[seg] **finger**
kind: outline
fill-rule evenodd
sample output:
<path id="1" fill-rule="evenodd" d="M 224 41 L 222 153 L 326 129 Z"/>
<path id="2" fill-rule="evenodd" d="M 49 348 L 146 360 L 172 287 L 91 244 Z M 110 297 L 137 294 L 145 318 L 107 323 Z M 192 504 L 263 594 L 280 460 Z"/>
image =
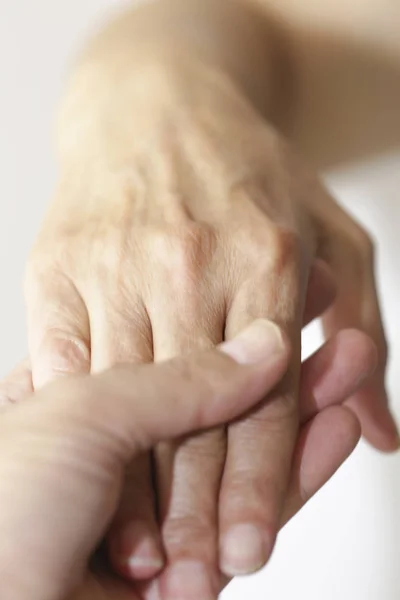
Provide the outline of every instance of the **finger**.
<path id="1" fill-rule="evenodd" d="M 178 598 L 209 598 L 216 596 L 219 578 L 218 559 L 218 504 L 219 488 L 226 450 L 225 428 L 217 428 L 201 434 L 171 443 L 159 445 L 155 452 L 157 472 L 157 493 L 163 540 L 168 562 L 167 566 L 158 583 L 161 595 L 166 600 L 174 600 Z M 151 312 L 154 335 L 154 352 L 155 362 L 187 354 L 195 350 L 211 348 L 222 342 L 225 314 L 211 308 L 209 299 L 206 303 L 201 293 L 189 293 L 189 286 L 171 308 Z M 217 306 L 222 306 L 222 302 L 216 302 Z"/>
<path id="2" fill-rule="evenodd" d="M 367 386 L 361 390 L 350 399 L 349 405 L 361 422 L 363 434 L 372 445 L 383 451 L 393 451 L 399 447 L 399 437 L 396 425 L 388 407 L 388 400 L 385 388 L 385 374 L 387 355 L 387 349 L 375 283 L 373 255 L 371 243 L 363 232 L 359 241 L 353 242 L 350 238 L 342 241 L 331 260 L 339 286 L 336 302 L 323 318 L 324 328 L 328 336 L 341 329 L 352 327 L 362 330 L 372 338 L 378 349 L 379 361 L 375 376 L 369 381 Z"/>
<path id="3" fill-rule="evenodd" d="M 353 330 L 340 332 L 303 363 L 300 390 L 300 418 L 302 426 L 296 449 L 292 470 L 291 481 L 282 520 L 282 526 L 333 476 L 336 471 L 352 452 L 359 440 L 360 434 L 360 425 L 356 418 L 347 410 L 337 406 L 345 401 L 349 395 L 358 390 L 373 372 L 377 361 L 377 351 L 371 340 L 363 333 Z"/>
<path id="4" fill-rule="evenodd" d="M 359 423 L 354 415 L 347 409 L 341 406 L 332 406 L 322 410 L 301 428 L 295 451 L 290 482 L 281 519 L 280 528 L 284 527 L 331 478 L 352 453 L 360 440 L 361 430 Z M 221 581 L 220 591 L 228 584 L 229 578 Z"/>
<path id="5" fill-rule="evenodd" d="M 227 321 L 227 337 L 233 336 L 256 317 L 267 317 L 282 326 L 291 342 L 293 354 L 291 364 L 283 380 L 255 411 L 231 425 L 228 430 L 228 449 L 220 495 L 220 566 L 223 573 L 229 576 L 241 575 L 256 571 L 266 563 L 272 551 L 278 530 L 290 473 L 292 457 L 298 432 L 298 381 L 300 362 L 300 339 L 302 304 L 297 260 L 294 253 L 284 257 L 271 272 L 266 282 L 253 280 L 240 291 L 232 304 Z"/>
<path id="6" fill-rule="evenodd" d="M 303 317 L 303 326 L 306 326 L 316 318 L 320 317 L 332 304 L 335 299 L 337 292 L 337 286 L 334 275 L 331 269 L 324 260 L 315 259 L 311 267 Z"/>
<path id="7" fill-rule="evenodd" d="M 32 369 L 32 378 L 35 389 L 60 376 L 89 372 L 90 366 L 90 333 L 87 312 L 83 301 L 78 291 L 72 282 L 64 275 L 47 272 L 39 275 L 31 273 L 27 276 L 25 292 L 27 305 L 29 344 Z"/>
<path id="8" fill-rule="evenodd" d="M 295 454 L 290 485 L 281 523 L 283 527 L 332 476 L 353 451 L 360 439 L 361 431 L 359 423 L 355 416 L 347 409 L 340 406 L 324 409 L 302 428 Z"/>
<path id="9" fill-rule="evenodd" d="M 153 578 L 164 566 L 164 552 L 157 518 L 155 494 L 152 473 L 153 467 L 150 453 L 146 453 L 133 460 L 126 470 L 123 490 L 118 510 L 108 535 L 109 557 L 116 572 L 125 578 L 139 580 Z"/>
<path id="10" fill-rule="evenodd" d="M 362 385 L 366 375 L 365 365 L 369 363 L 371 371 L 376 361 L 376 351 L 370 339 L 360 332 L 349 331 L 337 334 L 336 344 L 329 340 L 322 348 L 303 363 L 300 393 L 300 420 L 302 425 L 295 452 L 296 459 L 293 465 L 289 489 L 285 501 L 285 507 L 281 523 L 281 527 L 300 510 L 304 505 L 328 480 L 347 458 L 359 440 L 360 428 L 348 412 L 328 412 L 330 407 L 344 402 L 350 393 L 354 392 Z M 354 364 L 350 369 L 343 369 L 342 356 L 348 356 Z M 227 585 L 229 579 L 225 577 L 221 583 L 220 590 Z M 328 427 L 328 438 L 324 435 Z M 307 442 L 311 440 L 311 450 Z"/>
<path id="11" fill-rule="evenodd" d="M 359 331 L 350 330 L 341 332 L 303 363 L 300 393 L 300 417 L 303 424 L 297 445 L 292 470 L 291 481 L 282 520 L 282 526 L 300 510 L 307 502 L 334 474 L 351 453 L 359 441 L 361 429 L 358 421 L 347 409 L 333 405 L 342 403 L 362 386 L 364 381 L 373 374 L 377 361 L 377 351 L 370 339 Z"/>
<path id="12" fill-rule="evenodd" d="M 131 579 L 146 579 L 155 575 L 163 566 L 164 558 L 156 513 L 155 499 L 153 486 L 151 457 L 148 453 L 144 453 L 133 461 L 126 470 L 123 491 L 118 511 L 115 517 L 108 536 L 109 556 L 114 569 L 121 575 Z M 89 310 L 92 334 L 92 372 L 101 372 L 119 364 L 134 364 L 149 363 L 153 361 L 152 333 L 149 319 L 140 299 L 130 297 L 129 307 L 113 306 L 110 301 L 106 304 L 103 298 L 111 298 L 103 291 L 95 295 L 96 301 L 89 302 Z"/>
<path id="13" fill-rule="evenodd" d="M 343 402 L 358 390 L 365 381 L 373 375 L 377 364 L 377 350 L 371 339 L 363 333 L 356 330 L 345 330 L 340 332 L 327 342 L 313 355 L 302 363 L 300 389 L 300 418 L 303 423 L 328 406 Z"/>
<path id="14" fill-rule="evenodd" d="M 218 349 L 153 365 L 144 365 L 132 367 L 119 367 L 88 379 L 72 378 L 61 387 L 55 383 L 37 397 L 42 401 L 33 403 L 34 411 L 62 421 L 67 432 L 72 418 L 84 420 L 93 432 L 98 433 L 104 441 L 103 451 L 108 456 L 127 461 L 158 443 L 198 430 L 205 429 L 232 420 L 256 404 L 280 379 L 287 367 L 289 358 L 289 344 L 279 328 L 263 320 L 258 320 L 234 339 L 221 345 Z"/>
<path id="15" fill-rule="evenodd" d="M 17 446 L 26 472 L 35 473 L 36 486 L 30 502 L 32 522 L 37 526 L 29 531 L 23 551 L 29 555 L 29 568 L 42 568 L 46 573 L 59 574 L 58 585 L 68 567 L 69 581 L 73 581 L 104 534 L 117 505 L 123 467 L 139 454 L 151 448 L 157 442 L 215 426 L 236 417 L 259 401 L 280 378 L 288 364 L 288 345 L 278 328 L 264 322 L 258 322 L 240 337 L 217 350 L 159 364 L 117 368 L 97 376 L 65 379 L 62 383 L 55 382 L 36 395 L 36 400 L 18 405 L 0 420 L 9 440 L 2 443 L 11 451 Z M 45 565 L 39 565 L 30 552 L 41 545 L 44 519 L 59 531 L 58 540 L 68 540 L 68 544 L 55 544 L 51 537 L 45 545 L 49 552 Z M 58 473 L 59 465 L 63 466 L 69 494 L 65 496 L 65 481 L 44 490 L 50 476 L 47 459 Z M 5 531 L 13 531 L 23 523 L 27 502 L 19 502 L 13 511 L 12 522 L 8 522 Z M 18 482 L 14 477 L 3 494 L 15 493 L 15 498 L 21 498 L 17 488 L 26 478 L 21 476 Z M 70 526 L 71 504 L 77 512 L 82 527 L 72 531 Z M 72 476 L 78 485 L 71 487 L 68 482 Z M 43 513 L 43 502 L 50 508 Z M 4 457 L 3 466 L 7 470 L 7 461 Z M 65 518 L 60 518 L 60 505 Z"/>
<path id="16" fill-rule="evenodd" d="M 26 359 L 20 363 L 0 382 L 0 407 L 5 408 L 24 400 L 33 392 L 32 375 L 30 363 L 30 359 Z"/>

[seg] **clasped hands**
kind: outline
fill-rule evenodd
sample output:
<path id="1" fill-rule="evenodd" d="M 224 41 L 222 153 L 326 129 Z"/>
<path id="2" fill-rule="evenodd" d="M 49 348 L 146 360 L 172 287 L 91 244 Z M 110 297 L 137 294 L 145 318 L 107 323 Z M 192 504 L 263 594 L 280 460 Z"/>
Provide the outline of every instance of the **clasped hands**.
<path id="1" fill-rule="evenodd" d="M 53 394 L 69 416 L 67 398 L 76 396 L 85 407 L 77 422 L 72 418 L 66 445 L 60 447 L 64 424 L 57 418 L 45 452 L 58 448 L 59 478 L 69 464 L 67 448 L 76 462 L 79 433 L 97 449 L 97 428 L 112 442 L 120 413 L 119 394 L 139 407 L 157 408 L 169 426 L 152 437 L 137 430 L 140 442 L 132 453 L 128 417 L 116 439 L 126 460 L 123 486 L 106 460 L 106 470 L 94 473 L 97 484 L 109 484 L 115 492 L 81 556 L 76 580 L 83 598 L 130 598 L 133 588 L 142 600 L 214 599 L 229 578 L 258 570 L 269 560 L 279 529 L 324 484 L 357 444 L 361 427 L 368 440 L 383 451 L 398 448 L 398 432 L 388 409 L 384 383 L 386 347 L 374 282 L 372 245 L 366 233 L 335 203 L 318 179 L 225 77 L 199 70 L 188 87 L 192 95 L 165 88 L 173 78 L 151 76 L 151 96 L 144 96 L 139 86 L 130 87 L 129 111 L 94 115 L 90 104 L 69 122 L 62 150 L 60 183 L 29 262 L 26 281 L 30 359 L 3 383 L 4 402 L 28 400 L 6 410 L 7 420 L 31 404 L 29 393 L 58 378 L 62 381 L 38 393 L 36 405 Z M 236 380 L 233 364 L 222 362 L 214 347 L 231 343 L 246 330 L 253 352 L 259 347 L 264 379 L 263 397 L 250 409 L 254 379 Z M 301 327 L 321 315 L 328 340 L 316 354 L 300 365 Z M 204 419 L 196 410 L 187 417 L 181 406 L 205 405 L 223 396 L 227 409 Z M 66 471 L 60 499 L 69 499 L 68 528 L 80 517 L 75 513 L 74 478 Z M 104 537 L 107 558 L 96 571 L 89 571 L 88 558 Z M 82 464 L 73 463 L 81 475 L 90 478 L 92 462 L 82 454 Z M 171 440 L 172 435 L 202 427 L 207 431 Z M 39 491 L 32 475 L 26 484 L 30 497 Z M 63 558 L 54 570 L 60 576 L 70 562 Z M 131 372 L 111 369 L 121 363 L 134 365 Z M 39 444 L 40 429 L 26 442 Z M 240 363 L 247 360 L 240 348 L 234 358 Z M 88 507 L 99 497 L 94 487 Z M 211 426 L 236 417 L 224 427 Z"/>

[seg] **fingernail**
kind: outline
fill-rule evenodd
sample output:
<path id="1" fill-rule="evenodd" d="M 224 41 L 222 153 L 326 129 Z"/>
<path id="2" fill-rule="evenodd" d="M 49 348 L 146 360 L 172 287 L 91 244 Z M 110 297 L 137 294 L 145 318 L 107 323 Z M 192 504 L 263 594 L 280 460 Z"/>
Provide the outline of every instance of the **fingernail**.
<path id="1" fill-rule="evenodd" d="M 156 575 L 162 568 L 164 564 L 164 560 L 157 543 L 154 537 L 145 525 L 137 521 L 129 524 L 122 528 L 119 534 L 116 534 L 115 539 L 111 541 L 111 545 L 113 554 L 113 562 L 122 573 L 130 578 L 137 579 L 147 579 Z"/>
<path id="2" fill-rule="evenodd" d="M 253 524 L 240 524 L 231 528 L 222 538 L 220 552 L 220 567 L 222 572 L 231 577 L 249 574 L 257 571 L 265 565 L 270 555 L 272 549 L 272 545 Z"/>
<path id="3" fill-rule="evenodd" d="M 210 576 L 205 565 L 197 561 L 185 560 L 176 563 L 170 567 L 166 573 L 162 597 L 166 600 L 216 600 L 218 594 L 213 589 Z"/>
<path id="4" fill-rule="evenodd" d="M 243 364 L 252 364 L 264 361 L 269 359 L 273 356 L 279 356 L 283 354 L 285 350 L 285 345 L 281 329 L 276 324 L 268 320 L 260 319 L 255 321 L 235 338 L 220 345 L 220 350 L 227 354 L 237 362 Z"/>

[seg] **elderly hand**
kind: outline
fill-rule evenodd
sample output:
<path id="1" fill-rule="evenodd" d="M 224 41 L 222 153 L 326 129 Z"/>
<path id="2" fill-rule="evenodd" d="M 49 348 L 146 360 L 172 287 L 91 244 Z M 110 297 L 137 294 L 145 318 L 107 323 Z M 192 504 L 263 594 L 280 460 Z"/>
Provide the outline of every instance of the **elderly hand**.
<path id="1" fill-rule="evenodd" d="M 106 84 L 95 69 L 82 69 L 65 104 L 60 148 L 61 174 L 57 192 L 29 262 L 26 284 L 31 362 L 35 389 L 59 375 L 102 371 L 120 362 L 139 363 L 157 362 L 198 349 L 207 349 L 234 337 L 256 318 L 264 318 L 280 326 L 291 346 L 291 361 L 284 379 L 257 409 L 232 425 L 155 448 L 153 473 L 150 454 L 139 458 L 130 466 L 124 499 L 114 527 L 110 545 L 114 565 L 129 578 L 147 579 L 169 564 L 163 576 L 171 584 L 179 578 L 184 589 L 193 590 L 195 578 L 182 560 L 190 560 L 194 572 L 206 571 L 212 588 L 220 568 L 228 576 L 255 571 L 268 561 L 281 521 L 299 425 L 300 344 L 302 324 L 319 315 L 332 302 L 334 291 L 331 271 L 321 257 L 330 262 L 338 283 L 338 296 L 324 322 L 331 336 L 345 326 L 356 326 L 370 334 L 380 350 L 378 374 L 352 403 L 366 435 L 378 448 L 395 448 L 398 436 L 388 411 L 383 384 L 385 345 L 373 280 L 370 243 L 365 233 L 338 207 L 313 174 L 298 159 L 283 139 L 274 131 L 227 76 L 207 66 L 190 61 L 177 72 L 163 64 L 142 68 L 135 84 L 120 90 Z M 206 595 L 206 587 L 192 592 L 197 596 Z"/>

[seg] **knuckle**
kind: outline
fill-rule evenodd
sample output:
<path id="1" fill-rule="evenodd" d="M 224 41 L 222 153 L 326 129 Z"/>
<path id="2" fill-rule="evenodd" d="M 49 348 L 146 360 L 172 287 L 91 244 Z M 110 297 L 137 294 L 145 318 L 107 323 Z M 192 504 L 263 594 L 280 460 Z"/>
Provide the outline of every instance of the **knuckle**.
<path id="1" fill-rule="evenodd" d="M 275 268 L 279 271 L 285 270 L 286 266 L 289 264 L 297 264 L 299 261 L 303 251 L 302 244 L 302 240 L 300 234 L 294 230 L 279 227 L 274 229 L 270 234 L 269 242 L 270 248 L 270 256 Z"/>
<path id="2" fill-rule="evenodd" d="M 265 511 L 265 501 L 271 494 L 271 482 L 265 474 L 265 467 L 258 470 L 250 469 L 243 467 L 230 473 L 229 478 L 226 483 L 229 492 L 228 501 L 231 510 L 236 507 L 241 508 L 245 507 L 253 512 L 260 511 L 263 515 Z M 251 489 L 251 494 L 246 493 L 249 488 Z"/>
<path id="3" fill-rule="evenodd" d="M 236 235 L 233 242 L 235 250 L 240 258 L 261 276 L 268 276 L 273 275 L 277 278 L 288 273 L 296 272 L 306 252 L 306 250 L 300 233 L 292 228 L 287 228 L 273 224 L 268 222 L 266 228 L 263 222 L 262 231 L 258 230 L 248 230 L 242 231 Z"/>
<path id="4" fill-rule="evenodd" d="M 186 282 L 197 279 L 200 273 L 204 270 L 213 254 L 215 247 L 216 237 L 212 228 L 203 224 L 193 223 L 186 223 L 181 229 L 173 228 L 164 228 L 154 232 L 151 236 L 151 247 L 153 255 L 162 266 L 170 273 L 175 275 L 180 279 Z"/>
<path id="5" fill-rule="evenodd" d="M 88 343 L 81 338 L 71 334 L 66 333 L 57 329 L 51 329 L 46 332 L 39 349 L 43 359 L 49 359 L 52 371 L 60 373 L 77 373 L 89 371 L 90 359 L 90 352 Z"/>
<path id="6" fill-rule="evenodd" d="M 179 550 L 185 542 L 196 540 L 196 546 L 198 547 L 208 540 L 213 540 L 216 525 L 213 511 L 198 510 L 194 510 L 190 513 L 180 514 L 175 514 L 166 520 L 163 527 L 163 536 L 169 551 L 173 553 L 175 548 Z"/>
<path id="7" fill-rule="evenodd" d="M 225 456 L 226 448 L 226 437 L 224 429 L 218 429 L 216 430 L 212 430 L 190 438 L 184 443 L 185 460 L 190 464 L 194 464 L 194 460 L 203 469 L 210 465 L 214 466 L 217 462 L 218 465 Z"/>
<path id="8" fill-rule="evenodd" d="M 297 400 L 293 392 L 278 392 L 269 398 L 263 407 L 254 413 L 251 417 L 254 429 L 272 432 L 290 429 L 292 423 L 297 423 L 299 410 Z"/>
<path id="9" fill-rule="evenodd" d="M 90 244 L 90 257 L 86 264 L 90 266 L 95 265 L 94 274 L 100 284 L 107 283 L 111 280 L 118 278 L 127 256 L 132 255 L 131 248 L 129 248 L 128 241 L 118 229 L 111 225 L 103 235 L 93 235 Z"/>
<path id="10" fill-rule="evenodd" d="M 276 511 L 274 507 L 275 498 L 279 497 L 281 493 L 282 484 L 278 479 L 273 477 L 265 472 L 265 462 L 257 470 L 253 468 L 244 468 L 230 473 L 224 484 L 223 495 L 220 497 L 223 505 L 224 518 L 225 522 L 230 521 L 236 522 L 245 521 L 257 522 L 262 524 L 264 530 L 268 531 L 273 535 L 276 530 Z M 247 492 L 251 488 L 251 495 Z"/>

